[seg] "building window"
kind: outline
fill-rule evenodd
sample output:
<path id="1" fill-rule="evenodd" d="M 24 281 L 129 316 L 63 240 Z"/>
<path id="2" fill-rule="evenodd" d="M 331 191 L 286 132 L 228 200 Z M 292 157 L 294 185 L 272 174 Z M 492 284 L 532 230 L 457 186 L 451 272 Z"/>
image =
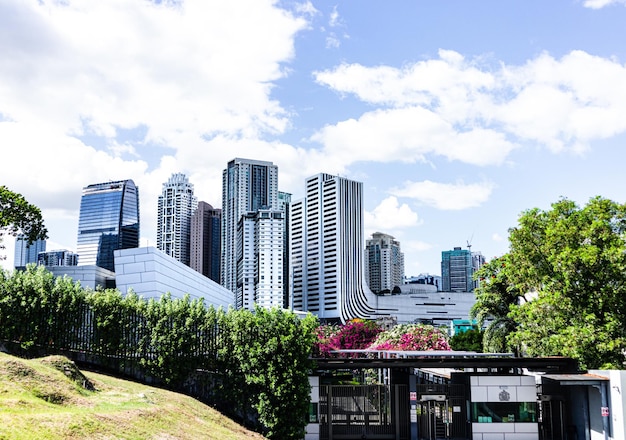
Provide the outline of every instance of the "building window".
<path id="1" fill-rule="evenodd" d="M 536 402 L 472 402 L 471 407 L 471 412 L 472 422 L 479 423 L 500 423 L 529 422 L 534 423 L 537 421 L 536 414 Z"/>

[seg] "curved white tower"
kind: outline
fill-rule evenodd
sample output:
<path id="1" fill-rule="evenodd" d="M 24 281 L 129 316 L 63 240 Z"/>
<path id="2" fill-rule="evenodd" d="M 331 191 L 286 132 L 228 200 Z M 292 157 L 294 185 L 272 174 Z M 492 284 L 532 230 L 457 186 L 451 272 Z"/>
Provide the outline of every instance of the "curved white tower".
<path id="1" fill-rule="evenodd" d="M 363 246 L 364 242 L 363 211 L 363 183 L 328 174 L 319 174 L 306 180 L 306 198 L 293 203 L 291 207 L 291 267 L 293 291 L 290 305 L 296 310 L 308 311 L 325 320 L 339 320 L 343 323 L 354 318 L 374 319 L 378 313 L 373 306 L 376 302 L 375 297 L 364 282 Z"/>

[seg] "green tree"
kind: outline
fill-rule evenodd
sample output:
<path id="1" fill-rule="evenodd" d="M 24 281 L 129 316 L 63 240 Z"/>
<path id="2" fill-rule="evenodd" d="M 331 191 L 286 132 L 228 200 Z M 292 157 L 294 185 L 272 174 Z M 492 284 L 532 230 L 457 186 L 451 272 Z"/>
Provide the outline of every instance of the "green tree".
<path id="1" fill-rule="evenodd" d="M 509 315 L 512 306 L 518 303 L 521 293 L 516 285 L 509 280 L 511 270 L 510 255 L 507 254 L 501 257 L 493 259 L 485 264 L 476 272 L 475 277 L 480 281 L 479 286 L 475 291 L 476 301 L 469 313 L 471 317 L 477 319 L 480 328 L 485 328 L 483 336 L 483 351 L 488 352 L 500 353 L 507 352 L 513 349 L 507 340 L 507 336 L 515 330 L 517 325 Z"/>
<path id="2" fill-rule="evenodd" d="M 483 341 L 484 331 L 477 329 L 470 329 L 463 332 L 456 333 L 455 335 L 450 338 L 449 343 L 452 350 L 459 351 L 483 352 Z"/>
<path id="3" fill-rule="evenodd" d="M 626 339 L 626 206 L 600 197 L 594 197 L 582 208 L 572 201 L 563 198 L 552 205 L 550 210 L 531 209 L 522 213 L 518 226 L 509 230 L 510 252 L 503 258 L 506 263 L 504 267 L 500 267 L 502 286 L 496 288 L 488 285 L 479 288 L 475 313 L 481 317 L 496 310 L 500 317 L 505 316 L 515 324 L 506 338 L 507 343 L 529 356 L 563 355 L 577 359 L 583 368 L 624 368 Z M 508 311 L 490 308 L 493 304 L 508 305 Z M 488 297 L 486 293 L 493 294 L 493 301 Z"/>
<path id="4" fill-rule="evenodd" d="M 221 333 L 221 338 L 218 356 L 221 361 L 225 379 L 225 394 L 233 403 L 238 414 L 249 422 L 251 414 L 256 413 L 257 419 L 261 426 L 256 428 L 272 439 L 303 439 L 309 404 L 310 388 L 308 376 L 312 367 L 310 357 L 316 337 L 316 329 L 320 322 L 311 315 L 301 318 L 294 313 L 277 308 L 267 309 L 256 306 L 255 311 L 241 310 L 233 310 L 221 315 L 219 325 Z"/>
<path id="5" fill-rule="evenodd" d="M 0 233 L 7 231 L 13 236 L 20 232 L 26 235 L 30 243 L 40 239 L 47 239 L 47 229 L 45 228 L 40 209 L 26 201 L 22 195 L 11 191 L 5 186 L 0 186 Z"/>

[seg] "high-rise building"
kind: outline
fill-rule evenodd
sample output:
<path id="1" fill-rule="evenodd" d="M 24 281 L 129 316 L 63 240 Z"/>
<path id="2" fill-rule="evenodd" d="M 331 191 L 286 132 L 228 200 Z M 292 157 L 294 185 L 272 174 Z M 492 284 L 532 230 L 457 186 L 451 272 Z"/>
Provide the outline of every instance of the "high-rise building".
<path id="1" fill-rule="evenodd" d="M 139 215 L 139 202 L 138 189 L 131 179 L 89 185 L 83 189 L 80 208 L 77 243 L 78 265 L 96 265 L 114 272 L 114 262 L 113 251 L 117 249 L 125 249 L 139 247 L 140 220 Z"/>
<path id="2" fill-rule="evenodd" d="M 283 307 L 287 308 L 289 305 L 290 281 L 289 268 L 289 260 L 290 250 L 289 235 L 290 221 L 289 217 L 292 194 L 279 191 L 278 198 L 279 210 L 284 214 L 283 231 L 283 254 L 286 258 L 283 258 L 283 272 L 282 276 L 283 284 Z"/>
<path id="3" fill-rule="evenodd" d="M 39 252 L 44 252 L 46 249 L 46 240 L 37 240 L 29 244 L 28 239 L 24 234 L 18 234 L 15 238 L 14 261 L 15 268 L 25 268 L 28 263 L 37 264 Z"/>
<path id="4" fill-rule="evenodd" d="M 162 193 L 158 199 L 157 249 L 188 266 L 190 265 L 190 250 L 191 218 L 197 206 L 197 199 L 194 195 L 194 187 L 183 173 L 174 173 L 163 186 Z"/>
<path id="5" fill-rule="evenodd" d="M 345 322 L 354 318 L 374 318 L 377 312 L 372 305 L 376 302 L 375 296 L 365 284 L 363 256 L 364 240 L 363 211 L 363 183 L 327 174 L 319 174 L 307 179 L 305 185 L 305 199 L 296 201 L 291 204 L 290 222 L 292 291 L 291 296 L 291 305 L 294 310 L 307 311 L 317 315 L 322 320 Z"/>
<path id="6" fill-rule="evenodd" d="M 221 284 L 235 294 L 235 308 L 252 307 L 255 301 L 254 293 L 260 288 L 260 274 L 261 264 L 265 258 L 271 258 L 265 253 L 254 254 L 252 243 L 261 238 L 254 235 L 256 230 L 262 230 L 261 225 L 267 225 L 266 219 L 258 215 L 259 212 L 271 213 L 270 217 L 274 220 L 274 213 L 281 213 L 278 198 L 278 167 L 271 162 L 236 158 L 229 162 L 223 173 L 221 248 Z M 282 253 L 282 234 L 279 241 L 278 237 L 273 238 L 274 246 L 280 246 Z"/>
<path id="7" fill-rule="evenodd" d="M 479 252 L 473 252 L 471 253 L 472 259 L 472 265 L 473 273 L 474 273 L 480 269 L 480 267 L 486 263 L 486 258 Z M 480 284 L 480 280 L 476 279 L 474 280 L 473 281 L 473 289 L 474 289 L 478 288 Z"/>
<path id="8" fill-rule="evenodd" d="M 474 287 L 473 276 L 474 270 L 472 260 L 472 251 L 460 247 L 456 247 L 452 250 L 446 251 L 442 251 L 442 260 L 441 264 L 442 278 L 442 291 L 447 292 L 472 292 Z"/>
<path id="9" fill-rule="evenodd" d="M 37 264 L 42 265 L 47 267 L 68 266 L 77 266 L 78 259 L 78 255 L 76 253 L 66 250 L 54 250 L 52 251 L 40 252 L 38 255 L 38 260 Z"/>
<path id="10" fill-rule="evenodd" d="M 400 242 L 390 235 L 379 232 L 375 232 L 366 242 L 365 251 L 365 278 L 370 289 L 375 293 L 390 292 L 396 287 L 401 286 L 404 282 L 404 255 L 401 251 Z"/>
<path id="11" fill-rule="evenodd" d="M 237 308 L 253 309 L 254 304 L 269 308 L 276 306 L 285 308 L 284 299 L 284 284 L 288 281 L 284 279 L 284 247 L 284 212 L 277 210 L 262 209 L 242 216 L 238 226 L 238 240 L 239 244 L 237 261 L 238 283 L 235 301 Z"/>
<path id="12" fill-rule="evenodd" d="M 204 201 L 200 201 L 196 209 L 191 218 L 190 251 L 190 267 L 219 284 L 220 282 L 220 251 L 221 209 L 216 209 Z"/>

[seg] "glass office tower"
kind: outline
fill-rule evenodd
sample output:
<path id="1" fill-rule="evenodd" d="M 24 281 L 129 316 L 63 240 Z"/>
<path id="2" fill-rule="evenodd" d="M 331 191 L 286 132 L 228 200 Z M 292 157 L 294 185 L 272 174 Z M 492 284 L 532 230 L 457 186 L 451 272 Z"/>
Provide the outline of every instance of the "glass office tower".
<path id="1" fill-rule="evenodd" d="M 138 189 L 132 180 L 118 181 L 94 184 L 84 187 L 81 201 L 77 243 L 78 265 L 96 265 L 114 272 L 114 264 L 113 251 L 117 249 L 123 249 L 139 247 L 139 205 Z"/>

